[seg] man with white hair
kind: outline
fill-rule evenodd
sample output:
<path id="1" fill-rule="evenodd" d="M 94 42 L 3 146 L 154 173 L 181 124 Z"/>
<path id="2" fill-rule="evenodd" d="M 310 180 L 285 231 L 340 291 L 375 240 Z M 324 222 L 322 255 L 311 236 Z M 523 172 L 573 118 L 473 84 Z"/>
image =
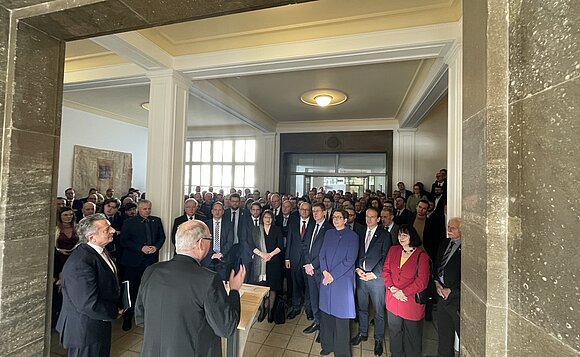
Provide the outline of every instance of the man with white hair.
<path id="1" fill-rule="evenodd" d="M 239 292 L 245 276 L 245 268 L 241 265 L 237 274 L 232 271 L 229 277 L 230 294 L 228 295 L 222 282 L 220 275 L 202 267 L 200 263 L 212 247 L 212 240 L 209 229 L 203 222 L 196 220 L 189 220 L 179 226 L 175 237 L 176 254 L 172 260 L 154 264 L 145 271 L 137 298 L 135 310 L 136 325 L 145 326 L 141 357 L 180 357 L 185 356 L 222 357 L 220 337 L 227 337 L 234 334 L 240 319 L 240 297 Z"/>

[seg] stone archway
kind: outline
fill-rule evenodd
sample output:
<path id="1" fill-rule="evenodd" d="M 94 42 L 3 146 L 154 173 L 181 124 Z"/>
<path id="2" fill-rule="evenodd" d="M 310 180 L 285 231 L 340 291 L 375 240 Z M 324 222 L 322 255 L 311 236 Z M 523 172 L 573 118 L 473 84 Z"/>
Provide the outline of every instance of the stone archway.
<path id="1" fill-rule="evenodd" d="M 178 0 L 162 1 L 120 0 L 85 0 L 74 2 L 55 0 L 10 0 L 0 5 L 0 107 L 0 115 L 3 119 L 2 138 L 0 215 L 3 219 L 0 231 L 0 355 L 49 355 L 50 317 L 49 295 L 52 291 L 48 274 L 53 247 L 51 229 L 55 225 L 53 200 L 56 195 L 65 48 L 66 41 L 245 11 L 290 4 L 304 1 L 259 0 L 224 1 L 203 0 L 199 1 Z"/>

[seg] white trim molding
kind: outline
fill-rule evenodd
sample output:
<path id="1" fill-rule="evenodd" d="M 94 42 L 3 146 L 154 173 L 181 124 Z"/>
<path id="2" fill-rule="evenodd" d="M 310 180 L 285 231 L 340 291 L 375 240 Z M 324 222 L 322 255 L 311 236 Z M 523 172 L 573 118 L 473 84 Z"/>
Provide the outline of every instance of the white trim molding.
<path id="1" fill-rule="evenodd" d="M 402 181 L 408 186 L 413 185 L 415 178 L 415 136 L 417 129 L 401 128 L 393 132 L 393 162 L 392 189 L 397 190 L 397 182 Z"/>

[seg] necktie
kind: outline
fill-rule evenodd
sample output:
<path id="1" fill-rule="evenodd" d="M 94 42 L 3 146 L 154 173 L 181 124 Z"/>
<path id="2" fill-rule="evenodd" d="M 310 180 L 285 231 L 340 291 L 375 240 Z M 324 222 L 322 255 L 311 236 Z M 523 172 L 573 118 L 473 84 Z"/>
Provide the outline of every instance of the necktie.
<path id="1" fill-rule="evenodd" d="M 195 217 L 191 216 L 190 215 L 189 220 L 193 220 L 194 218 Z"/>
<path id="2" fill-rule="evenodd" d="M 234 228 L 234 244 L 237 244 L 238 242 L 238 232 L 237 234 L 238 223 L 236 219 L 236 211 L 232 211 L 232 220 Z"/>
<path id="3" fill-rule="evenodd" d="M 215 221 L 214 234 L 214 252 L 220 252 L 221 245 L 220 242 L 220 223 L 218 220 L 216 223 Z"/>
<path id="4" fill-rule="evenodd" d="M 309 253 L 311 252 L 312 246 L 315 240 L 318 233 L 319 228 L 319 224 L 317 224 L 315 228 L 315 230 L 312 236 L 311 242 L 310 245 Z"/>
<path id="5" fill-rule="evenodd" d="M 284 216 L 283 221 L 283 227 L 286 227 L 287 225 L 288 217 L 286 216 Z"/>
<path id="6" fill-rule="evenodd" d="M 306 221 L 302 221 L 302 225 L 300 233 L 301 238 L 303 238 L 306 230 Z"/>
<path id="7" fill-rule="evenodd" d="M 254 223 L 255 227 L 258 227 L 258 219 L 254 219 Z"/>
<path id="8" fill-rule="evenodd" d="M 438 269 L 438 276 L 440 277 L 443 275 L 444 269 L 450 256 L 452 251 L 453 251 L 454 243 L 456 243 L 452 240 L 451 240 L 447 249 L 444 254 L 443 258 Z"/>
<path id="9" fill-rule="evenodd" d="M 352 230 L 353 230 L 353 224 L 348 224 L 349 229 Z"/>
<path id="10" fill-rule="evenodd" d="M 116 276 L 116 269 L 114 264 L 110 258 L 106 248 L 105 250 L 105 247 L 101 253 L 101 255 L 109 267 L 113 272 Z"/>
<path id="11" fill-rule="evenodd" d="M 147 218 L 146 217 L 143 221 L 145 228 L 146 241 L 146 245 L 151 245 L 153 241 L 151 229 L 150 224 L 150 220 Z"/>
<path id="12" fill-rule="evenodd" d="M 368 251 L 369 246 L 372 239 L 372 231 L 369 229 L 367 233 L 367 235 L 365 241 L 365 252 Z"/>

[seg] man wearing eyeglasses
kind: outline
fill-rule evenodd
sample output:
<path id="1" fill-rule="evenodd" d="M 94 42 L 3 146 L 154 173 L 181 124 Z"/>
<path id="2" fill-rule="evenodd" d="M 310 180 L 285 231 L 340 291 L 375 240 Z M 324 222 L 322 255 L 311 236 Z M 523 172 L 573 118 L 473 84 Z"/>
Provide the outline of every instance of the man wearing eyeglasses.
<path id="1" fill-rule="evenodd" d="M 200 263 L 212 248 L 213 241 L 207 226 L 202 221 L 192 220 L 179 225 L 176 235 L 176 254 L 172 260 L 151 265 L 144 273 L 135 308 L 135 317 L 137 325 L 145 327 L 141 356 L 146 357 L 180 357 L 185 356 L 222 357 L 220 337 L 228 337 L 234 334 L 240 319 L 240 297 L 239 292 L 246 274 L 245 268 L 241 265 L 237 274 L 232 271 L 229 276 L 229 296 L 225 289 L 220 275 L 202 267 Z"/>

